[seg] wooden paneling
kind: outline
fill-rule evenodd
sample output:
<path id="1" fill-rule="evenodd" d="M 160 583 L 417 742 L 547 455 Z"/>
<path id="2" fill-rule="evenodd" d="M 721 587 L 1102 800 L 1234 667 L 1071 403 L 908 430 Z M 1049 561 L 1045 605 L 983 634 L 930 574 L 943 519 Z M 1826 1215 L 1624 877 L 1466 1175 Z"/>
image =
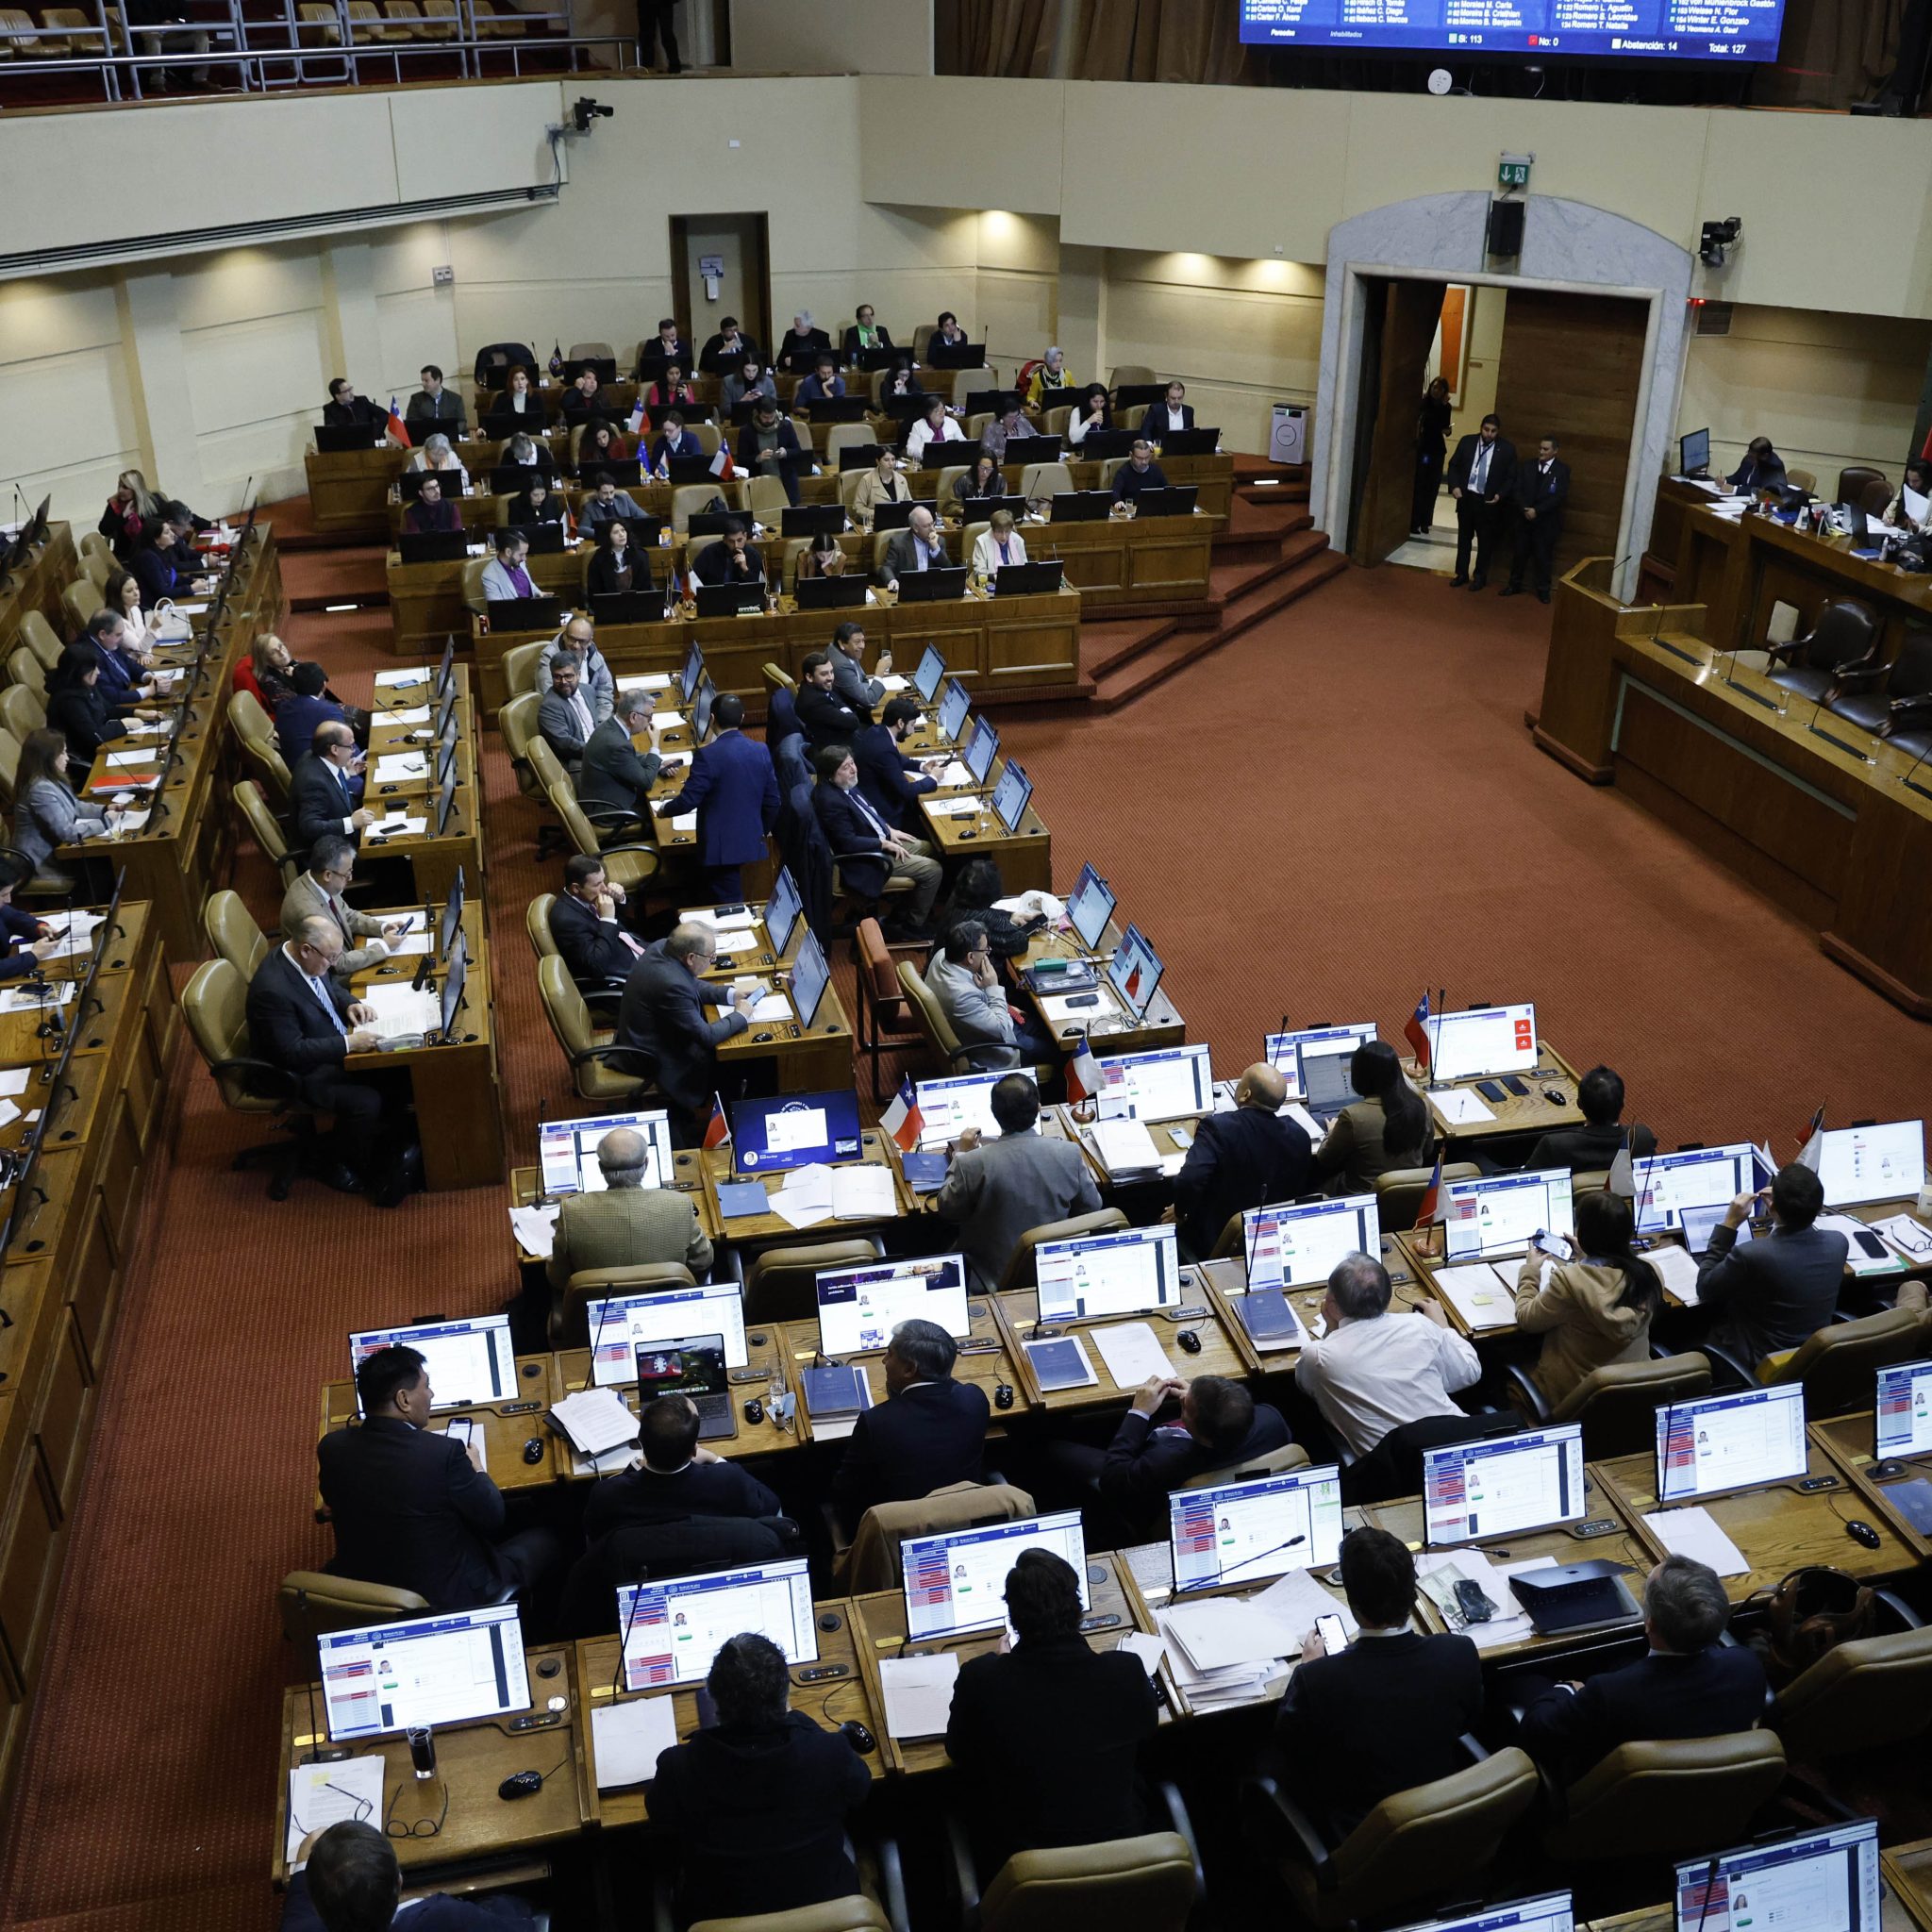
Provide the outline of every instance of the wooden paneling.
<path id="1" fill-rule="evenodd" d="M 1441 282 L 1397 279 L 1387 282 L 1383 295 L 1374 419 L 1366 483 L 1350 542 L 1350 558 L 1360 564 L 1377 564 L 1408 539 L 1414 496 L 1415 432 L 1418 403 L 1426 385 L 1428 351 L 1440 319 L 1444 290 Z"/>

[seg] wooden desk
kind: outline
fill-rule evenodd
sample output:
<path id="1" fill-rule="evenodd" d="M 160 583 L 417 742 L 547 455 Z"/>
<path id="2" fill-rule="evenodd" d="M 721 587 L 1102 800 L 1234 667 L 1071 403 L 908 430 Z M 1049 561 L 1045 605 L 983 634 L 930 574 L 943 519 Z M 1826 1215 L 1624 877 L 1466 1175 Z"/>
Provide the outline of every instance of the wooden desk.
<path id="1" fill-rule="evenodd" d="M 1522 1097 L 1506 1091 L 1500 1102 L 1476 1092 L 1478 1082 L 1473 1079 L 1445 1083 L 1448 1090 L 1472 1093 L 1492 1117 L 1487 1122 L 1452 1123 L 1445 1117 L 1437 1096 L 1445 1090 L 1427 1084 L 1425 1071 L 1408 1067 L 1428 1107 L 1431 1123 L 1443 1145 L 1445 1162 L 1468 1158 L 1463 1151 L 1504 1136 L 1539 1134 L 1583 1124 L 1584 1116 L 1577 1103 L 1578 1074 L 1572 1064 L 1546 1041 L 1539 1039 L 1537 1065 L 1529 1072 L 1513 1076 L 1527 1089 Z M 1551 1102 L 1545 1094 L 1551 1089 L 1563 1092 L 1563 1105 Z M 1503 1084 L 1499 1076 L 1491 1084 Z"/>
<path id="2" fill-rule="evenodd" d="M 851 1086 L 855 1047 L 852 1027 L 834 987 L 828 981 L 809 1031 L 801 1028 L 796 1020 L 756 1022 L 716 1048 L 721 1068 L 734 1067 L 751 1059 L 772 1059 L 775 1064 L 777 1090 L 780 1093 L 820 1091 Z"/>
<path id="3" fill-rule="evenodd" d="M 1051 834 L 1031 798 L 1017 830 L 1009 833 L 991 809 L 990 796 L 983 810 L 975 816 L 953 816 L 933 809 L 934 794 L 921 794 L 922 834 L 934 847 L 942 865 L 984 856 L 997 860 L 1008 892 L 1052 889 Z"/>
<path id="4" fill-rule="evenodd" d="M 842 1598 L 814 1602 L 819 1651 L 818 1664 L 792 1667 L 791 1707 L 810 1717 L 821 1728 L 835 1732 L 843 1722 L 858 1721 L 872 1732 L 879 1746 L 865 1758 L 874 1780 L 883 1777 L 888 1741 L 872 1674 L 861 1669 L 855 1636 L 852 1602 Z M 617 1689 L 620 1636 L 613 1634 L 577 1641 L 576 1678 L 586 1687 L 585 1701 L 592 1709 L 613 1698 L 624 1703 L 642 1695 L 669 1695 L 673 1700 L 679 1740 L 688 1740 L 699 1726 L 695 1686 L 648 1693 Z M 585 1818 L 593 1824 L 611 1827 L 642 1824 L 648 1816 L 641 1785 L 601 1791 L 597 1788 L 593 1729 L 586 1723 L 580 1763 L 579 1803 Z M 841 1676 L 804 1683 L 807 1672 L 828 1667 L 842 1670 Z"/>
<path id="5" fill-rule="evenodd" d="M 1097 1185 L 1105 1195 L 1119 1191 L 1141 1193 L 1156 1190 L 1155 1200 L 1172 1197 L 1173 1174 L 1164 1170 L 1157 1174 L 1141 1174 L 1117 1178 L 1108 1170 L 1092 1137 L 1091 1121 L 1082 1116 L 1092 1113 L 1091 1103 L 1077 1107 L 1061 1102 L 1054 1109 L 1060 1117 L 1066 1136 L 1079 1146 Z M 1191 1137 L 1202 1116 L 1191 1116 L 1169 1121 L 1144 1123 L 1149 1136 L 1163 1163 L 1183 1161 L 1186 1150 L 1175 1138 L 1176 1130 Z"/>
<path id="6" fill-rule="evenodd" d="M 71 523 L 50 522 L 46 541 L 31 552 L 25 562 L 0 583 L 0 635 L 12 640 L 23 615 L 36 610 L 47 618 L 57 636 L 65 638 L 69 625 L 61 592 L 80 575 L 77 548 Z"/>
<path id="7" fill-rule="evenodd" d="M 1186 1023 L 1166 991 L 1164 979 L 1139 1019 L 1119 1004 L 1102 971 L 1099 1006 L 1079 1010 L 1083 1017 L 1050 1020 L 1042 998 L 1022 983 L 1022 996 L 1033 1008 L 1042 1026 L 1068 1043 L 1086 1034 L 1096 1055 L 1112 1057 L 1186 1043 Z M 1010 891 L 1029 890 L 1033 882 L 1018 884 L 1003 865 Z"/>
<path id="8" fill-rule="evenodd" d="M 391 616 L 391 648 L 397 656 L 436 656 L 448 636 L 463 637 L 471 631 L 473 616 L 463 598 L 464 573 L 470 564 L 489 559 L 467 558 L 445 561 L 406 564 L 392 548 L 387 558 L 387 578 Z M 529 555 L 525 565 L 540 594 L 562 599 L 567 607 L 580 596 L 582 562 L 578 554 L 569 551 Z"/>
<path id="9" fill-rule="evenodd" d="M 1148 615 L 1197 609 L 1208 602 L 1212 540 L 1222 525 L 1219 519 L 1198 508 L 1191 517 L 1111 518 L 1097 522 L 1049 523 L 1044 528 L 1026 527 L 1030 556 L 1059 555 L 1069 583 L 1080 591 L 1084 614 L 1108 616 Z"/>
<path id="10" fill-rule="evenodd" d="M 1247 1292 L 1245 1258 L 1237 1257 L 1200 1263 L 1196 1271 L 1222 1316 L 1226 1330 L 1251 1372 L 1283 1373 L 1291 1367 L 1302 1347 L 1298 1341 L 1263 1350 L 1257 1348 L 1239 1316 L 1238 1303 Z M 1399 1236 L 1382 1236 L 1382 1258 L 1389 1271 L 1392 1287 L 1391 1312 L 1413 1310 L 1429 1297 L 1429 1291 L 1415 1275 Z M 1289 1290 L 1285 1297 L 1305 1330 L 1312 1335 L 1326 1296 L 1325 1283 Z"/>
<path id="11" fill-rule="evenodd" d="M 877 1232 L 891 1226 L 913 1210 L 913 1199 L 900 1169 L 891 1159 L 883 1138 L 874 1130 L 861 1133 L 861 1162 L 883 1167 L 892 1177 L 895 1208 L 891 1216 L 826 1221 L 803 1229 L 795 1227 L 774 1208 L 754 1216 L 725 1216 L 718 1191 L 719 1184 L 733 1178 L 730 1148 L 713 1149 L 702 1164 L 708 1216 L 735 1248 L 748 1248 L 768 1243 L 842 1240 Z M 758 1175 L 741 1175 L 737 1178 L 763 1186 L 768 1199 L 781 1190 L 788 1175 L 782 1171 Z"/>
<path id="12" fill-rule="evenodd" d="M 702 1171 L 706 1158 L 700 1150 L 682 1150 L 674 1154 L 675 1186 L 691 1199 L 703 1232 L 715 1242 L 722 1233 L 715 1218 L 715 1193 L 706 1189 Z M 533 1166 L 518 1166 L 512 1170 L 509 1178 L 510 1206 L 521 1207 L 536 1205 L 540 1192 L 540 1170 Z M 518 1262 L 524 1267 L 545 1267 L 548 1256 L 534 1256 L 517 1244 Z M 598 1118 L 603 1116 L 587 1103 L 578 1102 L 582 1111 L 578 1118 Z"/>
<path id="13" fill-rule="evenodd" d="M 1888 1916 L 1894 1902 L 1902 1907 L 1907 1921 L 1922 1932 L 1932 1932 L 1932 1838 L 1897 1845 L 1881 1852 L 1881 1870 L 1891 1896 L 1887 1899 L 1888 1921 L 1884 1932 L 1894 1932 Z"/>
<path id="14" fill-rule="evenodd" d="M 378 1828 L 421 1821 L 435 1824 L 447 1794 L 447 1814 L 435 1836 L 390 1836 L 403 1872 L 550 1845 L 578 1837 L 587 1821 L 579 1801 L 589 1724 L 568 1646 L 530 1647 L 525 1657 L 533 1711 L 541 1714 L 553 1697 L 565 1701 L 558 1724 L 510 1734 L 508 1720 L 435 1727 L 438 1773 L 426 1781 L 414 1778 L 407 1738 L 397 1734 L 356 1742 L 356 1756 L 379 1755 L 384 1761 L 384 1817 L 368 1821 Z M 288 1881 L 289 1770 L 318 1742 L 309 1722 L 310 1695 L 321 1713 L 322 1688 L 297 1685 L 284 1689 L 272 1876 L 277 1888 Z M 497 1796 L 503 1779 L 525 1769 L 547 1774 L 540 1792 L 512 1802 Z"/>
<path id="15" fill-rule="evenodd" d="M 1921 1562 L 1932 1555 L 1932 1538 L 1913 1525 L 1901 1508 L 1888 1499 L 1888 1491 L 1899 1483 L 1932 1478 L 1932 1461 L 1901 1459 L 1907 1474 L 1883 1482 L 1873 1477 L 1875 1412 L 1869 1410 L 1807 1424 L 1807 1435 L 1828 1458 L 1830 1465 L 1845 1476 L 1863 1502 L 1866 1521 L 1875 1516 Z"/>
<path id="16" fill-rule="evenodd" d="M 874 1707 L 880 1713 L 880 1721 L 872 1726 L 890 1768 L 911 1775 L 940 1770 L 950 1764 L 942 1738 L 898 1740 L 889 1736 L 883 1719 L 885 1705 L 878 1664 L 887 1654 L 929 1655 L 940 1649 L 955 1650 L 964 1658 L 995 1651 L 1004 1633 L 1001 1628 L 906 1652 L 907 1622 L 903 1592 L 893 1591 L 863 1595 L 852 1601 L 858 1648 Z M 1086 1631 L 1090 1647 L 1104 1651 L 1118 1647 L 1121 1639 L 1138 1629 L 1152 1631 L 1152 1624 L 1137 1622 L 1136 1605 L 1123 1579 L 1124 1568 L 1116 1555 L 1089 1555 L 1088 1571 L 1091 1608 L 1084 1624 L 1104 1619 L 1119 1620 Z"/>
<path id="17" fill-rule="evenodd" d="M 451 1420 L 467 1417 L 481 1426 L 487 1473 L 501 1491 L 539 1488 L 562 1479 L 568 1446 L 544 1424 L 543 1413 L 562 1397 L 555 1377 L 556 1357 L 548 1354 L 517 1357 L 518 1386 L 513 1396 L 497 1403 L 439 1409 L 429 1426 L 440 1433 Z M 322 1389 L 320 1436 L 357 1423 L 358 1413 L 354 1381 L 347 1378 L 325 1383 Z M 545 1453 L 536 1465 L 524 1461 L 524 1443 L 534 1438 L 543 1441 Z"/>

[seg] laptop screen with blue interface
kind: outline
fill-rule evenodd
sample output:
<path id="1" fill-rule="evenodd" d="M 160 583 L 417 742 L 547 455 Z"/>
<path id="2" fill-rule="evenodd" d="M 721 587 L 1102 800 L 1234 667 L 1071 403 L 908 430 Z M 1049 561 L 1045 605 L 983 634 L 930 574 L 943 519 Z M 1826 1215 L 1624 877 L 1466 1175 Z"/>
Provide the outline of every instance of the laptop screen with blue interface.
<path id="1" fill-rule="evenodd" d="M 329 1734 L 333 1740 L 369 1738 L 418 1726 L 459 1724 L 526 1711 L 531 1705 L 518 1606 L 507 1604 L 356 1629 L 318 1632 L 316 1641 Z"/>
<path id="2" fill-rule="evenodd" d="M 1243 1246 L 1247 1260 L 1247 1282 L 1250 1290 L 1304 1288 L 1325 1283 L 1334 1267 L 1349 1254 L 1359 1253 L 1375 1258 L 1381 1253 L 1377 1203 L 1372 1193 L 1308 1202 L 1266 1206 L 1243 1213 Z"/>
<path id="3" fill-rule="evenodd" d="M 991 1089 L 1011 1072 L 1027 1078 L 1035 1077 L 1030 1069 L 1020 1068 L 916 1081 L 915 1095 L 922 1121 L 921 1142 L 923 1149 L 942 1146 L 968 1129 L 976 1129 L 987 1139 L 996 1138 L 1001 1131 L 991 1111 Z"/>
<path id="4" fill-rule="evenodd" d="M 864 1267 L 817 1272 L 815 1284 L 822 1356 L 841 1357 L 884 1350 L 898 1324 L 916 1319 L 937 1324 L 957 1341 L 965 1341 L 971 1331 L 963 1259 L 958 1253 L 877 1262 Z"/>
<path id="5" fill-rule="evenodd" d="M 1083 1612 L 1091 1605 L 1079 1512 L 1069 1512 L 982 1526 L 923 1538 L 906 1538 L 901 1548 L 908 1643 L 940 1639 L 973 1630 L 997 1627 L 1006 1622 L 1005 1589 L 1007 1576 L 1023 1551 L 1040 1547 L 1064 1558 L 1078 1578 Z"/>
<path id="6" fill-rule="evenodd" d="M 1679 1502 L 1805 1475 L 1808 1465 L 1802 1384 L 1794 1383 L 1775 1388 L 1745 1391 L 1659 1407 L 1656 1412 L 1657 1492 L 1661 1503 Z"/>
<path id="7" fill-rule="evenodd" d="M 1116 906 L 1115 896 L 1091 865 L 1084 865 L 1073 893 L 1067 903 L 1068 917 L 1083 946 L 1091 952 L 1098 948 Z"/>
<path id="8" fill-rule="evenodd" d="M 1098 1058 L 1101 1085 L 1095 1097 L 1099 1118 L 1164 1121 L 1205 1113 L 1214 1106 L 1213 1086 L 1208 1047 L 1195 1044 Z"/>
<path id="9" fill-rule="evenodd" d="M 1136 1314 L 1180 1304 L 1182 1291 L 1175 1225 L 1167 1224 L 1041 1244 L 1036 1251 L 1039 1317 L 1042 1323 Z"/>
<path id="10" fill-rule="evenodd" d="M 1877 1372 L 1874 1456 L 1878 1458 L 1932 1456 L 1932 1359 L 1881 1367 Z"/>
<path id="11" fill-rule="evenodd" d="M 1032 782 L 1019 763 L 1009 758 L 1005 767 L 991 796 L 992 810 L 1007 833 L 1017 833 L 1023 824 L 1033 791 Z"/>
<path id="12" fill-rule="evenodd" d="M 808 1164 L 856 1160 L 861 1157 L 862 1143 L 856 1091 L 846 1090 L 738 1102 L 731 1109 L 733 1154 L 739 1168 L 746 1174 L 780 1171 Z"/>
<path id="13" fill-rule="evenodd" d="M 788 867 L 781 867 L 763 912 L 764 923 L 774 958 L 782 956 L 790 943 L 793 928 L 802 909 L 802 901 Z"/>
<path id="14" fill-rule="evenodd" d="M 1343 1525 L 1338 1465 L 1300 1469 L 1253 1480 L 1174 1491 L 1170 1496 L 1173 1572 L 1175 1591 L 1265 1579 L 1294 1570 L 1333 1565 L 1339 1560 Z"/>
<path id="15" fill-rule="evenodd" d="M 747 1367 L 748 1357 L 741 1294 L 737 1282 L 727 1282 L 586 1301 L 586 1318 L 591 1344 L 592 1375 L 596 1386 L 618 1386 L 635 1381 L 638 1344 L 670 1342 L 694 1334 L 716 1333 L 724 1336 L 727 1367 Z"/>
<path id="16" fill-rule="evenodd" d="M 1581 1519 L 1585 1507 L 1584 1458 L 1580 1425 L 1572 1423 L 1499 1438 L 1424 1449 L 1423 1477 L 1426 1542 L 1438 1548 L 1505 1534 L 1519 1534 Z"/>
<path id="17" fill-rule="evenodd" d="M 605 1135 L 619 1129 L 630 1129 L 642 1135 L 647 1144 L 647 1163 L 641 1186 L 658 1189 L 669 1184 L 675 1160 L 667 1112 L 662 1109 L 598 1117 L 551 1120 L 540 1123 L 539 1145 L 541 1190 L 547 1196 L 603 1191 L 606 1186 L 596 1149 Z"/>
<path id="18" fill-rule="evenodd" d="M 1124 1007 L 1136 1017 L 1144 1016 L 1158 985 L 1163 970 L 1162 963 L 1136 926 L 1129 924 L 1107 966 L 1107 980 Z"/>
<path id="19" fill-rule="evenodd" d="M 1917 1197 L 1925 1176 L 1924 1123 L 1917 1119 L 1824 1131 L 1818 1171 L 1827 1207 L 1832 1208 Z"/>
<path id="20" fill-rule="evenodd" d="M 975 785 L 984 787 L 998 751 L 999 735 L 995 727 L 984 716 L 975 720 L 961 759 L 970 773 Z"/>
<path id="21" fill-rule="evenodd" d="M 1879 1932 L 1883 1915 L 1877 1821 L 1862 1818 L 1678 1863 L 1675 1867 L 1675 1925 L 1678 1932 Z"/>
<path id="22" fill-rule="evenodd" d="M 1573 1175 L 1568 1168 L 1447 1181 L 1443 1185 L 1443 1213 L 1446 1235 L 1446 1257 L 1451 1261 L 1470 1261 L 1523 1252 L 1539 1230 L 1569 1237 L 1573 1232 Z"/>
<path id="23" fill-rule="evenodd" d="M 913 685 L 923 705 L 931 703 L 945 675 L 945 659 L 935 646 L 927 644 L 913 675 Z"/>
<path id="24" fill-rule="evenodd" d="M 1295 1048 L 1296 1076 L 1293 1084 L 1302 1104 L 1320 1116 L 1331 1116 L 1357 1099 L 1350 1073 L 1357 1043 L 1345 1038 L 1331 1038 L 1317 1041 L 1303 1041 Z"/>
<path id="25" fill-rule="evenodd" d="M 954 679 L 947 682 L 936 714 L 936 727 L 940 736 L 948 743 L 957 742 L 970 709 L 970 695 L 964 687 Z"/>
<path id="26" fill-rule="evenodd" d="M 1431 1041 L 1430 1078 L 1440 1083 L 1528 1071 L 1536 1065 L 1538 1043 L 1534 1004 L 1523 1004 L 1446 1013 L 1425 1023 Z"/>
<path id="27" fill-rule="evenodd" d="M 1557 1891 L 1505 1904 L 1485 1907 L 1465 1915 L 1426 1922 L 1404 1928 L 1404 1932 L 1574 1932 L 1572 1894 L 1567 1891 Z"/>
<path id="28" fill-rule="evenodd" d="M 1351 1055 L 1355 1046 L 1378 1037 L 1374 1023 L 1362 1023 L 1349 1025 L 1269 1033 L 1264 1036 L 1264 1057 L 1283 1076 L 1289 1088 L 1287 1098 L 1292 1102 L 1306 1098 L 1301 1091 L 1298 1048 L 1305 1044 L 1318 1050 L 1324 1047 L 1344 1048 Z"/>
<path id="29" fill-rule="evenodd" d="M 370 1356 L 386 1347 L 399 1345 L 411 1348 L 423 1355 L 437 1410 L 487 1404 L 512 1398 L 517 1391 L 517 1371 L 507 1314 L 401 1325 L 350 1334 L 351 1374 Z M 364 1414 L 358 1390 L 357 1412 Z"/>
<path id="30" fill-rule="evenodd" d="M 723 1645 L 739 1633 L 751 1632 L 769 1638 L 793 1665 L 815 1663 L 819 1655 L 808 1560 L 796 1558 L 619 1587 L 616 1593 L 618 1627 L 623 1642 L 623 1682 L 627 1690 L 643 1691 L 703 1682 Z"/>

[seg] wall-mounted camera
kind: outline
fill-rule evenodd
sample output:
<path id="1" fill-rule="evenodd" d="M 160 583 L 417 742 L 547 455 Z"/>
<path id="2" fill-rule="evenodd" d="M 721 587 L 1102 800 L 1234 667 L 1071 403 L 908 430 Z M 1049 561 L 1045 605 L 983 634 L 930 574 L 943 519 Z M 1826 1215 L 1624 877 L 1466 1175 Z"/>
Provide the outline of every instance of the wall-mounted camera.
<path id="1" fill-rule="evenodd" d="M 1699 248 L 1699 258 L 1707 267 L 1717 268 L 1725 264 L 1727 249 L 1740 239 L 1742 226 L 1741 218 L 1730 217 L 1722 221 L 1707 222 L 1702 225 Z"/>
<path id="2" fill-rule="evenodd" d="M 575 133 L 584 135 L 590 132 L 595 120 L 614 117 L 614 107 L 600 103 L 590 97 L 581 97 L 574 103 L 572 109 L 573 125 Z"/>

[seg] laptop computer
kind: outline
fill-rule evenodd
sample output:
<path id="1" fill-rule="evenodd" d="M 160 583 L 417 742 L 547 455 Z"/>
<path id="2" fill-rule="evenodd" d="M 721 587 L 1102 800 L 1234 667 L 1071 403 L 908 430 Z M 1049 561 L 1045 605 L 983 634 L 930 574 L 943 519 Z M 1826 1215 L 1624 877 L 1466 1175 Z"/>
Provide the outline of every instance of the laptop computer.
<path id="1" fill-rule="evenodd" d="M 991 581 L 995 597 L 1058 592 L 1063 581 L 1063 566 L 1058 558 L 1006 565 L 995 573 Z"/>
<path id="2" fill-rule="evenodd" d="M 466 531 L 459 529 L 455 531 L 401 532 L 397 540 L 399 559 L 405 565 L 465 560 L 470 539 Z"/>
<path id="3" fill-rule="evenodd" d="M 737 1432 L 730 1396 L 723 1334 L 711 1333 L 637 1343 L 635 1360 L 640 1407 L 660 1396 L 674 1394 L 686 1395 L 698 1412 L 700 1441 L 731 1437 Z"/>

